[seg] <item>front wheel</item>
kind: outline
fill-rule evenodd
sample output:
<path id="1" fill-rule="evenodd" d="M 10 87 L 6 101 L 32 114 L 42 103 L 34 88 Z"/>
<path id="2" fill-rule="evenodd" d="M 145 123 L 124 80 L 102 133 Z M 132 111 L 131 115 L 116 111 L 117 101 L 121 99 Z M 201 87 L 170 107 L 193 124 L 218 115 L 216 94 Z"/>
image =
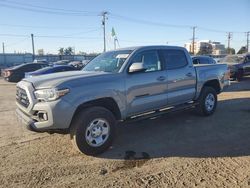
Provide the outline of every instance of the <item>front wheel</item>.
<path id="1" fill-rule="evenodd" d="M 101 153 L 108 149 L 112 144 L 113 139 L 115 131 L 114 130 L 116 121 L 113 114 L 108 110 L 102 107 L 92 107 L 85 109 L 78 113 L 74 119 L 70 131 L 70 135 L 74 146 L 81 152 L 88 155 L 96 155 Z"/>
<path id="2" fill-rule="evenodd" d="M 198 113 L 199 114 L 204 116 L 208 116 L 213 114 L 216 108 L 217 104 L 217 94 L 214 88 L 205 86 L 202 90 L 199 98 L 197 102 L 198 102 L 198 105 L 196 106 L 196 110 Z"/>

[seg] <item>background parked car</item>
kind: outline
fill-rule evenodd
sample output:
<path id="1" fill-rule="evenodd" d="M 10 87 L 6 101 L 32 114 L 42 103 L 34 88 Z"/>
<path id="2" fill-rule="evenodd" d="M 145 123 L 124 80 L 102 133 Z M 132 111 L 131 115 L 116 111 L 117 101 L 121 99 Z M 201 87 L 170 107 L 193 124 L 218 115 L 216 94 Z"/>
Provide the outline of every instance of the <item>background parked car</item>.
<path id="1" fill-rule="evenodd" d="M 61 60 L 56 62 L 52 63 L 55 65 L 67 65 L 71 62 L 68 60 Z"/>
<path id="2" fill-rule="evenodd" d="M 225 63 L 229 65 L 228 66 L 230 70 L 230 77 L 234 79 L 235 80 L 241 81 L 244 76 L 249 75 L 250 75 L 250 54 L 246 54 L 244 55 L 231 55 L 227 56 L 221 60 L 221 63 Z"/>
<path id="3" fill-rule="evenodd" d="M 25 76 L 25 72 L 30 72 L 35 71 L 37 70 L 48 66 L 48 64 L 42 63 L 26 63 L 28 64 L 23 64 L 16 66 L 4 69 L 2 72 L 2 75 L 6 81 L 13 82 L 18 82 L 24 78 Z"/>
<path id="4" fill-rule="evenodd" d="M 75 67 L 66 65 L 57 65 L 53 67 L 46 67 L 33 72 L 29 72 L 25 73 L 25 77 L 30 77 L 42 75 L 47 74 L 62 72 L 69 71 L 73 71 L 78 70 Z"/>
<path id="5" fill-rule="evenodd" d="M 79 70 L 80 70 L 90 61 L 88 60 L 84 60 L 82 61 L 73 61 L 69 63 L 69 65 L 74 67 Z"/>
<path id="6" fill-rule="evenodd" d="M 216 62 L 212 57 L 206 56 L 194 56 L 192 57 L 193 63 L 194 64 L 216 64 Z"/>

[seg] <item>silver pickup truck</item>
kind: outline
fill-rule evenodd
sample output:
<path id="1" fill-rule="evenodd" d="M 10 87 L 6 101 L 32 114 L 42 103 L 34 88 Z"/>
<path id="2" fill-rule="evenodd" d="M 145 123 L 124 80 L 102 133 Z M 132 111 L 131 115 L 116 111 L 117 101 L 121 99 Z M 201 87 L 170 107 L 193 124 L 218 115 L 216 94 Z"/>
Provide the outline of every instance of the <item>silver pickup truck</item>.
<path id="1" fill-rule="evenodd" d="M 107 52 L 100 55 L 86 65 L 82 71 L 75 71 L 39 76 L 25 79 L 17 84 L 16 103 L 18 107 L 16 111 L 19 121 L 26 125 L 28 129 L 38 132 L 50 132 L 69 133 L 74 145 L 82 152 L 86 154 L 93 155 L 103 152 L 111 146 L 115 131 L 116 123 L 120 121 L 134 120 L 162 115 L 164 113 L 191 108 L 195 108 L 198 113 L 207 116 L 213 114 L 216 108 L 217 102 L 217 94 L 221 93 L 224 87 L 229 85 L 229 72 L 226 65 L 222 64 L 193 66 L 191 58 L 187 51 L 183 47 L 160 46 L 148 46 L 144 47 L 134 47 Z"/>

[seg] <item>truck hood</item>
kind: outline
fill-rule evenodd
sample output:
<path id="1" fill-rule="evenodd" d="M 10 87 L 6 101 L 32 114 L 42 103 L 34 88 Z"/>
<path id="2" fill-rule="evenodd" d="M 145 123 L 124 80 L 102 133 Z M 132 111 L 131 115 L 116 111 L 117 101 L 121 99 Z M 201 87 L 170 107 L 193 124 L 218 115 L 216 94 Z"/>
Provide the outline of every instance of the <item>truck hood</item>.
<path id="1" fill-rule="evenodd" d="M 67 71 L 69 72 L 64 72 L 49 74 L 36 76 L 23 79 L 25 81 L 32 83 L 33 85 L 36 89 L 41 88 L 48 88 L 55 87 L 65 82 L 71 81 L 71 80 L 87 78 L 98 76 L 106 74 L 110 74 L 112 73 L 102 72 L 95 72 L 77 71 Z"/>

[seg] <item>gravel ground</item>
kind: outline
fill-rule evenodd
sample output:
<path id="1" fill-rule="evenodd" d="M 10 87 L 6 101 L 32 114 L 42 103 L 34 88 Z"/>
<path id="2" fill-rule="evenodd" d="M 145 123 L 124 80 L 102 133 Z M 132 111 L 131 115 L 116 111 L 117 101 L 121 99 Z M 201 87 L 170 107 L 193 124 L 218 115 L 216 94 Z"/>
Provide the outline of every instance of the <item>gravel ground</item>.
<path id="1" fill-rule="evenodd" d="M 188 111 L 171 114 L 152 120 L 146 120 L 134 123 L 119 125 L 115 142 L 110 150 L 97 157 L 86 156 L 74 150 L 68 135 L 37 133 L 30 132 L 18 125 L 15 116 L 15 84 L 10 83 L 0 80 L 0 187 L 109 187 L 215 187 L 250 187 L 250 77 L 239 83 L 235 82 L 223 93 L 219 95 L 219 101 L 216 113 L 210 117 L 199 117 Z"/>

